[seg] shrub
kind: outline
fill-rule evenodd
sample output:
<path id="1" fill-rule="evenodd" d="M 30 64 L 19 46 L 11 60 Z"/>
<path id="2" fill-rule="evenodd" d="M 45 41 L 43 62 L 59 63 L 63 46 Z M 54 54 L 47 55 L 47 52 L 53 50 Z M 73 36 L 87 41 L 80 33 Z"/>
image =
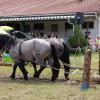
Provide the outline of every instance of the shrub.
<path id="1" fill-rule="evenodd" d="M 81 47 L 85 47 L 87 44 L 88 43 L 86 39 L 84 34 L 82 32 L 79 26 L 77 25 L 75 26 L 74 35 L 70 37 L 68 41 L 70 46 L 74 48 Z"/>

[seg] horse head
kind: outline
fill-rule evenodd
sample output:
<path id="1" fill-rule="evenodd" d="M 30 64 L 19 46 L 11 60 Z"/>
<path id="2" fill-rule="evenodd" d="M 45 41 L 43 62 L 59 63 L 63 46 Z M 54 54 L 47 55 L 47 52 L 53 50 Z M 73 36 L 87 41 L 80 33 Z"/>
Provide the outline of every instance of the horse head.
<path id="1" fill-rule="evenodd" d="M 10 42 L 11 44 L 11 39 L 12 41 L 14 37 L 7 33 L 8 34 L 4 34 L 0 33 L 0 50 L 1 50 L 7 47 Z"/>

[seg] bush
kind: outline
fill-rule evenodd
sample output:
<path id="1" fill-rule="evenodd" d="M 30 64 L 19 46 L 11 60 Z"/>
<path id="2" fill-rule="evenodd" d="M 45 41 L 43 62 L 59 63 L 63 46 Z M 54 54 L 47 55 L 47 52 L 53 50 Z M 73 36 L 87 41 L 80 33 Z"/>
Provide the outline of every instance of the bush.
<path id="1" fill-rule="evenodd" d="M 81 47 L 85 47 L 87 44 L 88 43 L 86 39 L 84 34 L 82 32 L 79 26 L 77 25 L 75 26 L 74 35 L 70 37 L 68 41 L 70 46 L 73 48 Z"/>

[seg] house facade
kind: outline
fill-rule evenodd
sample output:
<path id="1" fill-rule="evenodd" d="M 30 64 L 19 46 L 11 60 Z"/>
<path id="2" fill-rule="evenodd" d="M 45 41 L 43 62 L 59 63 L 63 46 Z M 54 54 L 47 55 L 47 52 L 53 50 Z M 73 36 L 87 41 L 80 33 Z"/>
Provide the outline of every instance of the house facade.
<path id="1" fill-rule="evenodd" d="M 89 31 L 94 39 L 99 36 L 100 36 L 100 1 L 98 0 L 59 0 L 55 1 L 51 0 L 21 0 L 23 1 L 17 0 L 8 0 L 10 1 L 6 0 L 6 4 L 3 0 L 0 0 L 1 4 L 0 11 L 0 25 L 7 25 L 11 26 L 15 28 L 15 30 L 19 30 L 28 33 L 34 33 L 35 35 L 40 34 L 53 34 L 58 35 L 64 38 L 69 37 L 69 36 L 74 34 L 74 27 L 73 20 L 75 20 L 76 13 L 78 12 L 82 12 L 84 15 L 84 22 L 82 25 L 82 29 L 84 34 L 87 32 L 85 31 Z"/>

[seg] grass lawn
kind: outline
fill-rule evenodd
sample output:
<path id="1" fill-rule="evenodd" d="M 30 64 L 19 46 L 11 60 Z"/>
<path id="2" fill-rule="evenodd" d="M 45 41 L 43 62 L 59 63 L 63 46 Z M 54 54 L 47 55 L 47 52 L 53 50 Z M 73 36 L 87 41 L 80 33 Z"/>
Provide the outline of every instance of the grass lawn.
<path id="1" fill-rule="evenodd" d="M 9 54 L 4 54 L 3 59 L 4 62 L 12 62 L 12 59 L 11 59 Z"/>
<path id="2" fill-rule="evenodd" d="M 41 75 L 41 79 L 39 80 L 34 80 L 32 79 L 33 73 L 33 68 L 28 66 L 26 67 L 29 73 L 30 80 L 28 81 L 23 81 L 25 80 L 21 79 L 22 75 L 19 70 L 18 68 L 16 76 L 18 78 L 15 80 L 11 80 L 9 77 L 12 71 L 12 67 L 2 66 L 0 66 L 0 100 L 100 100 L 100 85 L 98 84 L 94 84 L 91 80 L 92 87 L 89 87 L 91 88 L 85 91 L 82 91 L 80 87 L 81 87 L 82 73 L 82 71 L 78 71 L 77 73 L 73 74 L 70 74 L 70 81 L 66 81 L 64 80 L 63 69 L 60 71 L 60 74 L 58 80 L 55 82 L 54 83 L 50 82 L 51 72 L 51 71 L 48 67 Z M 79 55 L 75 57 L 73 56 L 71 56 L 71 66 L 78 67 L 83 67 L 83 57 Z M 92 57 L 92 61 L 91 65 L 92 69 L 98 69 L 98 53 L 93 53 Z M 91 70 L 92 75 L 93 74 L 98 72 L 96 71 L 92 72 Z M 75 70 L 71 70 L 71 73 L 74 71 Z"/>

